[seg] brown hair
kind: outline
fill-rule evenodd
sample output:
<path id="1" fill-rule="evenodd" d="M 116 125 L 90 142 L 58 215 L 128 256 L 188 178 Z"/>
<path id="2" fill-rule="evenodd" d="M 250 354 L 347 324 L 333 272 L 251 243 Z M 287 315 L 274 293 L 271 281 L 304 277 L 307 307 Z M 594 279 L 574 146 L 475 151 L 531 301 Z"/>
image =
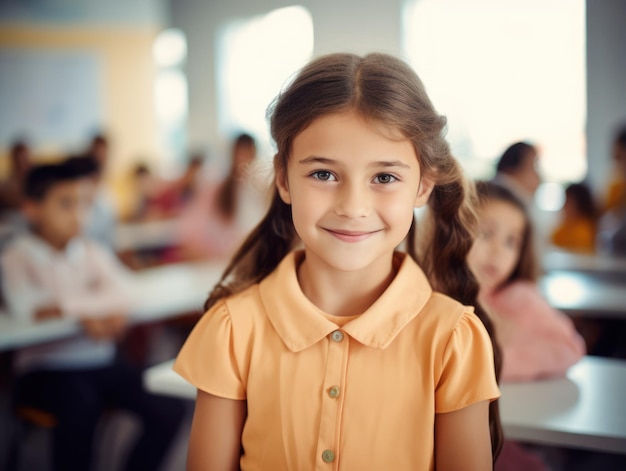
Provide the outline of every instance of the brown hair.
<path id="1" fill-rule="evenodd" d="M 255 147 L 255 140 L 250 134 L 242 133 L 235 138 L 231 156 L 231 167 L 229 173 L 219 189 L 217 197 L 217 206 L 220 213 L 224 218 L 228 220 L 233 218 L 237 212 L 238 201 L 237 200 L 237 189 L 240 178 L 240 170 L 237 165 L 236 158 L 237 153 L 241 147 L 249 146 L 250 147 Z"/>
<path id="2" fill-rule="evenodd" d="M 533 227 L 525 204 L 508 189 L 498 184 L 492 182 L 478 181 L 476 184 L 480 207 L 486 204 L 490 201 L 499 201 L 507 203 L 516 208 L 523 214 L 525 221 L 519 258 L 511 274 L 502 284 L 499 288 L 503 288 L 515 280 L 526 280 L 535 282 L 538 278 L 540 270 L 534 242 Z"/>
<path id="3" fill-rule="evenodd" d="M 473 187 L 466 182 L 458 164 L 451 154 L 444 136 L 446 120 L 436 112 L 415 72 L 401 60 L 385 54 L 372 54 L 362 57 L 350 54 L 333 54 L 318 58 L 304 67 L 291 83 L 277 98 L 267 111 L 271 121 L 271 133 L 277 147 L 273 169 L 285 173 L 294 138 L 317 118 L 333 113 L 352 110 L 369 120 L 397 130 L 413 143 L 422 174 L 436 182 L 429 201 L 433 221 L 431 234 L 420 240 L 428 245 L 428 250 L 422 250 L 424 257 L 418 257 L 415 236 L 415 219 L 407 237 L 407 251 L 424 269 L 434 288 L 466 304 L 476 306 L 476 311 L 492 338 L 496 376 L 500 375 L 500 355 L 491 323 L 476 302 L 478 287 L 465 261 L 472 242 L 475 217 L 472 201 Z M 205 304 L 206 310 L 222 298 L 240 291 L 266 277 L 299 242 L 291 217 L 291 208 L 283 202 L 275 188 L 268 213 L 241 246 L 226 269 L 221 280 L 213 290 Z M 496 400 L 490 404 L 490 423 L 494 461 L 501 447 L 502 434 Z"/>

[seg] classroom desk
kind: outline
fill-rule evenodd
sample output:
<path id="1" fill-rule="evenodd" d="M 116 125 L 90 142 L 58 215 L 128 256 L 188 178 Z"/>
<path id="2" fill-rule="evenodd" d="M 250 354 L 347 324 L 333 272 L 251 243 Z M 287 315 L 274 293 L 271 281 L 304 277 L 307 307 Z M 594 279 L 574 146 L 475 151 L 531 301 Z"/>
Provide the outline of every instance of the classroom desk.
<path id="1" fill-rule="evenodd" d="M 187 263 L 183 264 L 167 265 L 131 273 L 130 280 L 134 301 L 134 306 L 129 317 L 130 325 L 160 321 L 194 311 L 200 312 L 204 301 L 210 290 L 219 279 L 224 267 L 224 263 Z M 42 322 L 18 322 L 5 313 L 0 313 L 0 351 L 13 349 L 69 337 L 80 333 L 80 327 L 75 320 L 61 319 Z"/>
<path id="2" fill-rule="evenodd" d="M 503 384 L 500 405 L 503 427 L 507 438 L 533 443 L 626 454 L 626 361 L 621 360 L 587 356 L 569 370 L 565 378 L 514 384 Z"/>
<path id="3" fill-rule="evenodd" d="M 131 251 L 145 249 L 156 249 L 170 246 L 175 240 L 175 236 L 177 221 L 176 219 L 159 220 L 133 223 L 124 222 L 116 224 L 115 233 L 115 248 L 118 252 Z"/>
<path id="4" fill-rule="evenodd" d="M 597 276 L 604 278 L 616 278 L 621 277 L 622 280 L 626 280 L 626 257 L 622 257 L 600 254 L 580 254 L 559 250 L 550 250 L 542 255 L 542 266 L 545 271 L 549 273 L 553 271 L 571 271 L 580 272 Z"/>
<path id="5" fill-rule="evenodd" d="M 554 271 L 539 279 L 539 288 L 551 306 L 565 312 L 569 315 L 594 318 L 626 319 L 626 279 L 620 280 L 606 280 L 598 278 L 592 275 L 579 272 L 561 271 Z"/>
<path id="6" fill-rule="evenodd" d="M 626 454 L 626 402 L 623 395 L 626 390 L 626 362 L 612 359 L 587 356 L 569 370 L 565 378 L 514 384 L 501 385 L 502 395 L 500 402 L 501 418 L 506 438 L 547 445 Z M 144 374 L 144 384 L 150 392 L 193 400 L 196 396 L 196 389 L 172 370 L 173 361 L 167 361 L 147 369 Z"/>

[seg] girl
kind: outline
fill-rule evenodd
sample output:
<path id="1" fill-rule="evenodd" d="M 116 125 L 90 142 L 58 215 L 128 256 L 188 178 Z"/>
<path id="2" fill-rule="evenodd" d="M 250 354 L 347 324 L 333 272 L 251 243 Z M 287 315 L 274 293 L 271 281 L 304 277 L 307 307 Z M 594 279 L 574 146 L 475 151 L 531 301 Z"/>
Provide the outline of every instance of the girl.
<path id="1" fill-rule="evenodd" d="M 575 329 L 571 320 L 564 314 L 552 308 L 540 294 L 536 285 L 536 258 L 533 252 L 532 229 L 523 204 L 508 190 L 495 184 L 481 182 L 477 185 L 480 202 L 479 234 L 468 256 L 468 263 L 480 286 L 479 301 L 493 321 L 502 353 L 502 381 L 519 381 L 563 374 L 585 354 L 585 342 Z"/>
<path id="2" fill-rule="evenodd" d="M 537 260 L 533 248 L 532 227 L 523 202 L 509 190 L 494 183 L 479 182 L 477 186 L 479 199 L 479 230 L 478 235 L 468 255 L 468 263 L 480 286 L 479 299 L 493 323 L 502 354 L 501 381 L 524 381 L 544 377 L 562 375 L 585 354 L 585 344 L 582 338 L 576 331 L 571 320 L 562 313 L 551 308 L 536 288 Z M 503 444 L 502 452 L 495 467 L 495 471 L 547 471 L 547 467 L 540 457 L 541 450 L 532 450 L 519 443 L 507 440 Z"/>
<path id="3" fill-rule="evenodd" d="M 270 210 L 236 254 L 204 306 L 208 311 L 199 321 L 178 356 L 174 369 L 199 389 L 189 444 L 188 470 L 280 470 L 284 469 L 355 470 L 482 470 L 491 469 L 501 436 L 494 401 L 498 396 L 492 346 L 487 330 L 473 309 L 433 290 L 446 293 L 466 304 L 474 303 L 477 289 L 464 260 L 471 245 L 470 225 L 474 222 L 468 189 L 443 137 L 445 119 L 437 114 L 412 68 L 391 56 L 336 54 L 317 59 L 304 68 L 274 104 L 270 112 L 272 136 L 277 145 L 275 190 Z M 434 220 L 420 268 L 416 263 L 414 208 L 430 204 Z M 405 240 L 408 254 L 394 251 Z"/>

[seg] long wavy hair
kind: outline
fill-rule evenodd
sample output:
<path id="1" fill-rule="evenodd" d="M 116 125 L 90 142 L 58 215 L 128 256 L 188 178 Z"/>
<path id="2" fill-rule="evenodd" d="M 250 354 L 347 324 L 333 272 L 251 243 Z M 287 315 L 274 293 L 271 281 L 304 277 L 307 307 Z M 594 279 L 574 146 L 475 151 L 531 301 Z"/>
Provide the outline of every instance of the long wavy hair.
<path id="1" fill-rule="evenodd" d="M 498 380 L 501 362 L 492 324 L 477 303 L 478 286 L 466 263 L 466 256 L 472 244 L 476 220 L 474 187 L 464 176 L 445 139 L 446 118 L 436 112 L 420 79 L 405 62 L 385 54 L 372 54 L 362 57 L 351 54 L 331 54 L 317 59 L 305 66 L 268 108 L 272 136 L 277 149 L 274 159 L 275 173 L 286 172 L 294 138 L 316 119 L 329 114 L 351 110 L 368 120 L 397 130 L 412 143 L 423 175 L 433 180 L 435 185 L 428 203 L 431 220 L 430 228 L 417 239 L 415 218 L 406 239 L 406 251 L 422 267 L 434 288 L 465 304 L 476 306 L 476 312 L 491 336 L 494 352 L 494 367 Z M 210 294 L 204 306 L 207 310 L 219 300 L 259 282 L 273 271 L 284 257 L 300 243 L 292 222 L 291 207 L 283 202 L 275 187 L 269 210 L 232 258 L 221 279 Z M 502 435 L 497 400 L 490 404 L 490 424 L 494 461 L 501 449 Z"/>
<path id="2" fill-rule="evenodd" d="M 240 183 L 242 170 L 237 160 L 237 154 L 244 148 L 250 148 L 255 150 L 256 144 L 254 138 L 250 135 L 246 133 L 242 133 L 235 138 L 232 149 L 231 158 L 231 166 L 228 174 L 221 186 L 218 192 L 217 199 L 217 207 L 219 212 L 225 220 L 232 220 L 237 213 L 239 204 L 237 191 Z"/>

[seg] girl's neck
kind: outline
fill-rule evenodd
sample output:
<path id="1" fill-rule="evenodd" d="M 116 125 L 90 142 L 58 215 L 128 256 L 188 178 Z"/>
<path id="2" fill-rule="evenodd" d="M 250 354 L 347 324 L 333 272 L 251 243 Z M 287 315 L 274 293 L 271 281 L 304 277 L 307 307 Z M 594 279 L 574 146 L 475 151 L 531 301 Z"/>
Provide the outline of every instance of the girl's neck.
<path id="1" fill-rule="evenodd" d="M 336 316 L 354 316 L 364 312 L 383 294 L 394 278 L 396 273 L 393 266 L 393 261 L 391 257 L 382 269 L 372 269 L 365 272 L 342 272 L 323 265 L 313 260 L 305 259 L 297 270 L 298 281 L 303 292 L 308 299 L 320 309 L 328 314 Z"/>

